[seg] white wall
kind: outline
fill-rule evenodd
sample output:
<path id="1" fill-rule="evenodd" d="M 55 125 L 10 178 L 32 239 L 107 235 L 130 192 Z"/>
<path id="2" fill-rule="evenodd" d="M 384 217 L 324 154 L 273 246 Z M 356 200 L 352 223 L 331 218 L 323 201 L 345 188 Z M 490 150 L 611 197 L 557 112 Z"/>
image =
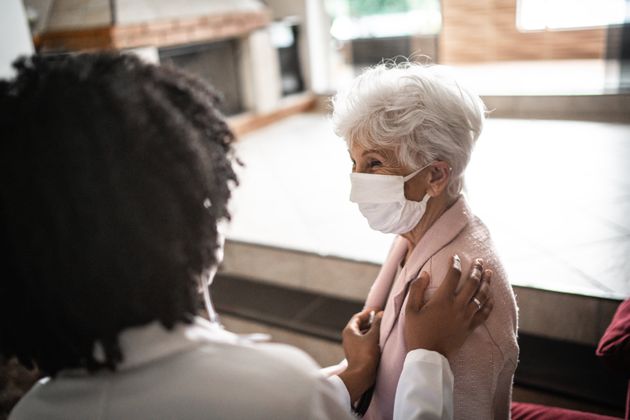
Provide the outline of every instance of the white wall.
<path id="1" fill-rule="evenodd" d="M 242 88 L 242 97 L 246 110 L 258 113 L 266 113 L 277 109 L 280 98 L 281 88 L 279 61 L 277 50 L 272 46 L 269 31 L 262 29 L 251 32 L 247 37 L 242 38 L 240 45 L 241 55 L 240 61 Z"/>
<path id="2" fill-rule="evenodd" d="M 0 0 L 0 78 L 10 77 L 13 73 L 11 68 L 11 64 L 19 55 L 28 54 L 32 54 L 34 50 L 31 36 L 24 10 L 21 0 Z"/>
<path id="3" fill-rule="evenodd" d="M 289 16 L 296 16 L 301 20 L 300 48 L 300 55 L 302 67 L 307 89 L 317 92 L 325 92 L 329 86 L 330 72 L 330 55 L 328 50 L 330 42 L 328 31 L 330 24 L 329 19 L 324 10 L 323 0 L 267 0 L 266 2 L 272 11 L 274 20 Z"/>
<path id="4" fill-rule="evenodd" d="M 310 86 L 312 90 L 318 93 L 328 93 L 328 89 L 330 85 L 331 74 L 330 51 L 330 37 L 329 33 L 330 23 L 330 19 L 324 8 L 324 0 L 306 0 L 306 6 L 308 49 L 310 76 Z"/>

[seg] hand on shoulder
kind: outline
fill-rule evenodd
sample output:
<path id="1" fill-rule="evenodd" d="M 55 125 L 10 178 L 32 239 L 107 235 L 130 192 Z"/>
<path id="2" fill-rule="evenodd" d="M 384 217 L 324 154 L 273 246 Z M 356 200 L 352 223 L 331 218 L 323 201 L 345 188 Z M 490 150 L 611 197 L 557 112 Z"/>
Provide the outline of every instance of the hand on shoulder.
<path id="1" fill-rule="evenodd" d="M 436 351 L 447 357 L 462 346 L 469 334 L 487 319 L 493 307 L 493 302 L 489 285 L 492 275 L 492 270 L 483 270 L 483 262 L 480 258 L 475 260 L 465 278 L 462 278 L 461 259 L 456 255 L 450 259 L 450 265 L 446 275 L 433 296 L 428 302 L 424 303 L 424 296 L 430 281 L 430 275 L 424 272 L 416 279 L 410 285 L 407 305 L 405 309 L 405 323 L 404 334 L 407 351 L 423 348 L 423 349 Z M 460 279 L 462 283 L 458 290 Z"/>

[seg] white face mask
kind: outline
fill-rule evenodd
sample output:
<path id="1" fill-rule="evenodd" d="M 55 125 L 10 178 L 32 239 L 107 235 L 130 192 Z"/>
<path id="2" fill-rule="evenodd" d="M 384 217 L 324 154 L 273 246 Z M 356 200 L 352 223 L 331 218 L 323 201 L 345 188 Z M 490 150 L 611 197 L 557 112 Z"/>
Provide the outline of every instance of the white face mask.
<path id="1" fill-rule="evenodd" d="M 350 201 L 358 203 L 360 212 L 367 220 L 372 229 L 385 233 L 403 234 L 411 231 L 417 224 L 425 213 L 427 204 L 430 197 L 427 193 L 420 202 L 407 200 L 404 193 L 404 183 L 432 164 L 428 164 L 406 176 L 355 173 L 351 173 L 351 190 Z"/>

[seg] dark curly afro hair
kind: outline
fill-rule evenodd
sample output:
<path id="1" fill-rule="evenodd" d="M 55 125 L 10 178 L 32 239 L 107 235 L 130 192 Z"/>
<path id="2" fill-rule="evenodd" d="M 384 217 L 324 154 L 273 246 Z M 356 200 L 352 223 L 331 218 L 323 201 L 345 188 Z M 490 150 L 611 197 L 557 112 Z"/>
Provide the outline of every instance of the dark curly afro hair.
<path id="1" fill-rule="evenodd" d="M 13 357 L 50 375 L 67 368 L 112 369 L 123 359 L 117 339 L 122 329 L 158 321 L 170 330 L 176 323 L 190 323 L 198 308 L 197 288 L 199 276 L 216 264 L 217 222 L 230 217 L 226 208 L 231 188 L 237 181 L 233 168 L 233 135 L 216 107 L 217 95 L 203 82 L 178 70 L 145 63 L 133 55 L 98 53 L 49 58 L 36 55 L 16 61 L 17 77 L 0 83 L 0 356 Z M 97 360 L 92 356 L 97 343 L 104 349 L 105 361 Z"/>

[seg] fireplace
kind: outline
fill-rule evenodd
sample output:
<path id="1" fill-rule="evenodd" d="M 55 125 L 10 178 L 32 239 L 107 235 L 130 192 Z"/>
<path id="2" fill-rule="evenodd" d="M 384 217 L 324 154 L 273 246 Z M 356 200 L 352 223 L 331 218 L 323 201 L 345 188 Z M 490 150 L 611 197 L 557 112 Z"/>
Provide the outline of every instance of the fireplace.
<path id="1" fill-rule="evenodd" d="M 168 0 L 57 0 L 47 9 L 40 7 L 45 3 L 38 0 L 24 0 L 35 13 L 34 42 L 38 51 L 44 54 L 61 54 L 79 51 L 116 50 L 132 52 L 151 62 L 171 63 L 205 79 L 223 96 L 222 112 L 230 117 L 230 123 L 236 133 L 241 134 L 260 127 L 284 116 L 309 109 L 315 104 L 315 97 L 306 92 L 298 53 L 299 22 L 294 20 L 272 23 L 271 11 L 263 0 L 187 0 L 183 2 Z"/>
<path id="2" fill-rule="evenodd" d="M 160 48 L 159 53 L 160 62 L 172 64 L 198 76 L 210 83 L 222 96 L 221 110 L 226 115 L 233 115 L 244 111 L 242 96 L 241 79 L 239 57 L 239 44 L 237 39 L 229 39 L 215 42 Z"/>
<path id="3" fill-rule="evenodd" d="M 40 53 L 53 54 L 91 50 L 141 50 L 153 49 L 153 56 L 163 63 L 171 63 L 201 77 L 212 85 L 223 97 L 221 109 L 227 116 L 249 111 L 257 112 L 270 109 L 277 105 L 277 99 L 267 91 L 281 88 L 276 68 L 267 69 L 269 61 L 277 60 L 277 52 L 266 34 L 271 21 L 269 9 L 259 0 L 224 0 L 220 1 L 192 0 L 180 4 L 171 0 L 153 0 L 149 3 L 130 0 L 89 0 L 56 0 L 49 12 L 41 11 L 40 15 L 47 18 L 38 24 L 36 43 Z M 26 0 L 35 8 L 39 3 L 33 0 Z M 112 7 L 100 7 L 108 4 Z M 264 99 L 257 103 L 259 97 Z"/>

